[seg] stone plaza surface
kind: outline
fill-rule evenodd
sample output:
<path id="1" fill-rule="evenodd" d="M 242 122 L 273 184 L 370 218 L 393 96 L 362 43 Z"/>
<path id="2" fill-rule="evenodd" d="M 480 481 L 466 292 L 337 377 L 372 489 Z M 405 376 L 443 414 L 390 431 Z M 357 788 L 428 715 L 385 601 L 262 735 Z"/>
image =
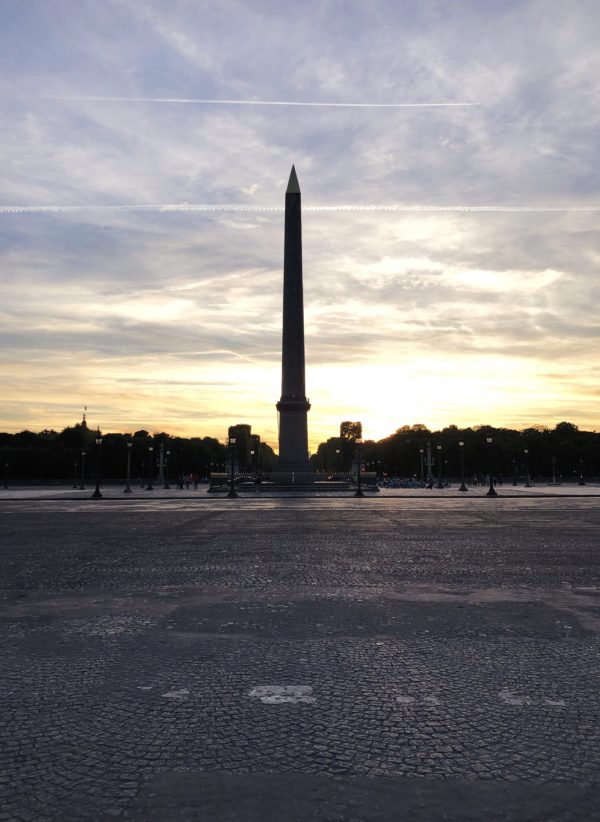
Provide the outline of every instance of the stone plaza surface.
<path id="1" fill-rule="evenodd" d="M 104 499 L 18 499 L 10 489 L 0 496 L 0 575 L 2 611 L 0 615 L 0 820 L 397 820 L 600 820 L 600 510 L 596 496 L 512 497 L 380 495 L 365 499 L 242 498 L 231 500 L 189 495 L 178 500 L 143 496 Z"/>

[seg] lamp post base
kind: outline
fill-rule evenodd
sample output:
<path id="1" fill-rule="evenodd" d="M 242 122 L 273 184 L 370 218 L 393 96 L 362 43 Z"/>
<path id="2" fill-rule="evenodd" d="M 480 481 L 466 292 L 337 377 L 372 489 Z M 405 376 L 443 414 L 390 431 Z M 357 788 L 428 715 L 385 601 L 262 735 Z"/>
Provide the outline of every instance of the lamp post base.
<path id="1" fill-rule="evenodd" d="M 363 489 L 358 489 L 353 496 L 361 498 L 365 496 L 363 491 L 361 490 Z"/>
<path id="2" fill-rule="evenodd" d="M 129 483 L 124 490 L 124 493 L 132 493 L 132 489 L 130 488 Z"/>
<path id="3" fill-rule="evenodd" d="M 486 496 L 491 497 L 497 497 L 498 495 L 493 485 L 490 485 L 490 486 L 486 494 Z"/>
<path id="4" fill-rule="evenodd" d="M 458 490 L 461 492 L 466 492 L 469 490 L 464 481 L 461 484 L 460 488 Z"/>
<path id="5" fill-rule="evenodd" d="M 97 484 L 94 492 L 91 497 L 93 499 L 97 499 L 102 498 L 102 495 L 99 488 L 99 485 Z"/>

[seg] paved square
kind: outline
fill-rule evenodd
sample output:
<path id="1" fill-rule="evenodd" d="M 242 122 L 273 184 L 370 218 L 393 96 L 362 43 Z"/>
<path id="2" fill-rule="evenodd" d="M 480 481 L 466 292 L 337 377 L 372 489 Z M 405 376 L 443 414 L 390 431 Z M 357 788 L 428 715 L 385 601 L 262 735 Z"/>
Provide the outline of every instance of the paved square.
<path id="1" fill-rule="evenodd" d="M 597 498 L 380 498 L 364 499 L 241 499 L 1 501 L 0 579 L 2 584 L 0 714 L 0 820 L 56 819 L 359 820 L 408 819 L 600 820 L 599 636 L 600 632 L 600 511 Z"/>

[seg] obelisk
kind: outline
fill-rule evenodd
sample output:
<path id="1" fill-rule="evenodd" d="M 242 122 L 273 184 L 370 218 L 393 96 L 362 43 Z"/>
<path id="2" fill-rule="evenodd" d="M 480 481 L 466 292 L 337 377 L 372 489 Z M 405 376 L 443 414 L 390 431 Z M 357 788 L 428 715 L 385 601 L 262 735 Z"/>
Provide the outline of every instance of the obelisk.
<path id="1" fill-rule="evenodd" d="M 301 218 L 301 193 L 294 165 L 292 168 L 285 196 L 284 282 L 283 291 L 282 374 L 282 396 L 276 407 L 279 413 L 279 471 L 309 471 L 308 452 L 307 413 L 311 406 L 305 395 L 305 366 Z"/>

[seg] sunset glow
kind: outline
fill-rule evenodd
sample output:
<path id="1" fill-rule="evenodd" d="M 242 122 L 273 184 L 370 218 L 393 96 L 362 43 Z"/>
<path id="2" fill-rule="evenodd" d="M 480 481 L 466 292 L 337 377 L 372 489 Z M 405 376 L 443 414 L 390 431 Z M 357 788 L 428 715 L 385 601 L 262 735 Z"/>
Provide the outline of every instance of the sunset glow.
<path id="1" fill-rule="evenodd" d="M 598 427 L 598 294 L 600 178 L 597 161 L 598 99 L 589 95 L 589 81 L 600 69 L 595 34 L 600 14 L 594 5 L 548 6 L 525 2 L 507 13 L 500 4 L 460 3 L 460 16 L 384 1 L 380 15 L 368 15 L 367 4 L 349 3 L 342 27 L 333 5 L 309 3 L 300 17 L 285 5 L 224 4 L 205 14 L 203 3 L 124 2 L 72 5 L 66 18 L 53 16 L 53 5 L 11 6 L 4 19 L 0 105 L 5 126 L 0 137 L 4 176 L 0 207 L 2 306 L 0 430 L 62 428 L 79 420 L 86 404 L 90 423 L 107 431 L 157 431 L 225 439 L 228 424 L 245 422 L 276 448 L 280 368 L 284 190 L 293 162 L 302 188 L 307 382 L 310 448 L 338 432 L 341 419 L 362 419 L 365 438 L 383 438 L 404 424 L 528 426 L 568 420 L 588 429 Z M 94 210 L 131 204 L 181 204 L 172 210 Z M 241 205 L 246 210 L 185 210 L 185 204 Z M 411 212 L 416 206 L 460 209 Z M 457 105 L 426 108 L 427 101 Z"/>

